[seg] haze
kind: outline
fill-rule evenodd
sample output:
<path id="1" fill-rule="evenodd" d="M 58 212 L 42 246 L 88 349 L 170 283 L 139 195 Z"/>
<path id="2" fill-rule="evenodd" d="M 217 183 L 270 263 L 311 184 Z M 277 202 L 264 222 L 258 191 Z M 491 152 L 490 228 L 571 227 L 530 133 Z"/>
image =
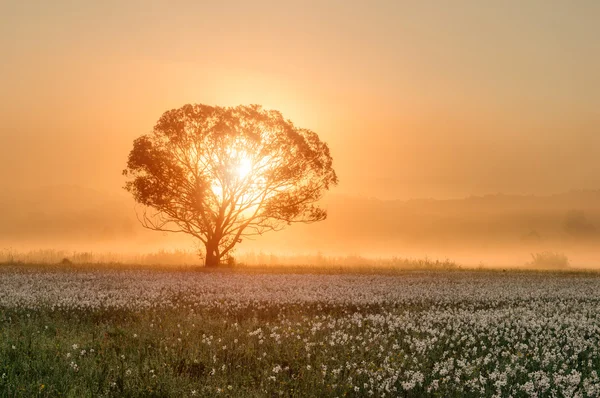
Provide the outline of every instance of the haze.
<path id="1" fill-rule="evenodd" d="M 297 125 L 313 129 L 330 146 L 340 183 L 333 193 L 348 198 L 410 199 L 415 198 L 449 199 L 496 193 L 545 196 L 574 190 L 600 190 L 600 24 L 600 3 L 591 0 L 574 2 L 533 0 L 496 2 L 466 1 L 419 2 L 389 1 L 365 2 L 333 1 L 290 2 L 270 1 L 238 2 L 158 2 L 154 1 L 54 2 L 0 1 L 0 119 L 0 179 L 6 204 L 1 213 L 11 213 L 24 202 L 18 198 L 50 187 L 67 186 L 93 190 L 104 195 L 124 196 L 122 172 L 134 138 L 151 130 L 162 112 L 190 102 L 225 106 L 255 103 L 279 110 Z M 559 226 L 566 212 L 577 205 L 566 204 L 553 216 Z M 514 235 L 521 236 L 536 228 L 526 225 Z M 3 241 L 15 240 L 8 232 Z"/>

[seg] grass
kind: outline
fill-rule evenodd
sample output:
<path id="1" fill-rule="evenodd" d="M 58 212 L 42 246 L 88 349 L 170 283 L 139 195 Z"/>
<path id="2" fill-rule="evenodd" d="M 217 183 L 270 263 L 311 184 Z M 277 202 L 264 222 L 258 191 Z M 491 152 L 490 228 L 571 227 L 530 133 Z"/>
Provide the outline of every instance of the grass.
<path id="1" fill-rule="evenodd" d="M 8 248 L 0 250 L 0 264 L 41 265 L 64 267 L 75 265 L 96 266 L 104 268 L 116 266 L 159 269 L 163 268 L 178 269 L 198 268 L 203 266 L 203 262 L 199 257 L 197 252 L 184 250 L 160 250 L 152 253 L 134 254 L 129 254 L 105 252 L 88 252 L 53 250 L 40 250 L 20 251 Z M 326 256 L 322 254 L 296 255 L 281 255 L 249 252 L 237 255 L 229 266 L 224 265 L 220 268 L 248 268 L 255 267 L 262 269 L 273 267 L 283 269 L 288 268 L 307 268 L 318 269 L 322 268 L 345 269 L 369 268 L 374 269 L 452 269 L 460 267 L 457 263 L 449 259 L 411 258 L 396 257 L 380 258 L 372 258 L 355 255 L 339 256 Z"/>
<path id="2" fill-rule="evenodd" d="M 279 324 L 283 317 L 287 323 L 306 323 L 306 318 L 337 316 L 356 309 L 320 306 L 307 307 L 267 308 L 259 306 L 238 311 L 190 310 L 152 310 L 141 312 L 105 310 L 95 311 L 0 311 L 2 327 L 0 349 L 0 397 L 31 396 L 51 397 L 56 396 L 72 397 L 97 396 L 122 397 L 177 397 L 221 395 L 235 397 L 293 396 L 360 396 L 349 386 L 322 385 L 320 364 L 331 362 L 331 354 L 317 352 L 307 360 L 304 340 L 298 339 L 282 346 L 271 341 L 262 344 L 248 334 L 273 323 Z M 372 363 L 373 359 L 367 351 L 353 354 L 352 360 Z M 347 358 L 349 353 L 341 346 L 334 355 Z M 309 330 L 301 330 L 298 336 L 314 338 Z M 278 376 L 275 383 L 268 378 L 274 374 Z M 275 374 L 275 366 L 281 366 L 281 370 Z"/>
<path id="3" fill-rule="evenodd" d="M 563 254 L 549 251 L 538 253 L 531 253 L 532 261 L 526 264 L 530 267 L 542 269 L 554 270 L 559 269 L 568 269 L 570 266 L 570 262 L 567 256 Z"/>
<path id="4" fill-rule="evenodd" d="M 217 302 L 210 306 L 197 306 L 184 292 L 176 293 L 172 306 L 141 309 L 98 308 L 91 310 L 0 306 L 0 397 L 158 397 L 219 396 L 244 397 L 369 396 L 374 389 L 373 396 L 490 397 L 497 393 L 492 379 L 477 390 L 462 389 L 471 380 L 485 379 L 498 370 L 527 368 L 526 374 L 534 371 L 555 372 L 562 366 L 580 372 L 582 378 L 593 380 L 593 372 L 600 372 L 600 360 L 595 349 L 586 348 L 566 354 L 548 365 L 533 357 L 548 347 L 559 347 L 580 333 L 582 338 L 588 333 L 572 327 L 569 323 L 548 324 L 538 331 L 538 346 L 530 352 L 518 346 L 536 333 L 530 327 L 532 313 L 542 323 L 553 317 L 553 305 L 559 302 L 566 314 L 573 314 L 578 322 L 588 316 L 590 332 L 599 327 L 592 308 L 597 308 L 598 301 L 583 294 L 570 294 L 556 302 L 552 295 L 533 300 L 529 295 L 530 284 L 543 288 L 543 283 L 557 283 L 570 274 L 586 289 L 597 280 L 596 274 L 523 272 L 507 272 L 511 278 L 528 280 L 523 291 L 516 289 L 514 302 L 483 298 L 473 300 L 470 295 L 447 302 L 426 298 L 432 291 L 459 283 L 467 288 L 472 278 L 477 284 L 484 278 L 492 293 L 503 295 L 497 272 L 475 272 L 452 267 L 455 272 L 417 270 L 417 281 L 423 284 L 422 296 L 409 297 L 403 301 L 383 301 L 372 304 L 334 303 L 326 301 L 283 305 L 277 302 Z M 66 265 L 6 264 L 0 268 L 0 279 L 22 273 L 36 275 L 63 273 L 66 278 L 80 271 L 100 273 L 123 269 L 121 264 L 72 264 Z M 202 281 L 202 274 L 221 274 L 226 278 L 240 273 L 258 277 L 267 273 L 300 273 L 329 275 L 340 270 L 332 267 L 237 267 L 226 269 L 193 271 L 181 266 L 178 273 L 187 272 Z M 449 381 L 435 374 L 434 369 L 449 358 L 466 361 L 465 371 Z M 376 390 L 377 375 L 393 376 L 396 371 L 400 372 L 397 380 L 389 385 L 396 391 Z M 415 286 L 401 278 L 416 270 L 394 268 L 392 278 L 407 288 Z M 508 385 L 526 385 L 527 377 L 518 373 L 508 378 Z M 147 272 L 173 274 L 173 267 L 146 266 Z M 382 270 L 354 268 L 352 273 L 366 277 Z M 361 294 L 360 289 L 352 284 L 344 294 Z M 488 349 L 493 361 L 489 364 L 480 361 Z M 436 390 L 427 389 L 438 376 L 441 386 Z M 552 384 L 556 391 L 570 391 L 565 387 Z M 517 389 L 514 397 L 530 396 Z M 505 318 L 504 309 L 510 310 L 513 318 Z M 419 346 L 428 342 L 424 352 Z M 418 381 L 410 386 L 410 377 Z M 577 388 L 583 391 L 583 380 Z M 418 275 L 427 276 L 423 282 Z"/>
<path id="5" fill-rule="evenodd" d="M 198 395 L 213 396 L 219 387 L 226 391 L 231 384 L 236 396 L 259 395 L 262 387 L 256 376 L 271 369 L 265 369 L 266 362 L 261 363 L 254 349 L 243 342 L 236 345 L 229 324 L 240 316 L 227 317 L 200 313 L 192 316 L 186 311 L 153 312 L 141 313 L 102 311 L 94 313 L 29 312 L 24 313 L 8 311 L 3 313 L 2 345 L 0 353 L 4 363 L 0 371 L 4 375 L 0 384 L 0 396 L 61 396 L 76 397 L 105 395 L 117 397 L 132 396 L 191 396 L 193 391 Z M 232 346 L 217 360 L 230 362 L 236 369 L 219 370 L 211 377 L 213 360 L 198 342 L 205 335 L 219 336 L 220 344 Z M 250 319 L 242 321 L 244 328 L 253 328 L 259 321 Z M 186 333 L 185 338 L 178 340 L 182 329 Z"/>

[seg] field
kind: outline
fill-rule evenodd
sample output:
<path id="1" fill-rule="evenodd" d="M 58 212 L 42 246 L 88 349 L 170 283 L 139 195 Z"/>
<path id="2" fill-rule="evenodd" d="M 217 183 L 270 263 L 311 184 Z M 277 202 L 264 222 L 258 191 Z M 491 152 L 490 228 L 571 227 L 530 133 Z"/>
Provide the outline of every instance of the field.
<path id="1" fill-rule="evenodd" d="M 471 271 L 457 270 L 339 273 L 309 271 L 287 272 L 253 270 L 200 272 L 186 270 L 53 267 L 0 266 L 0 396 L 137 397 L 141 396 L 322 397 L 365 396 L 386 397 L 600 397 L 600 275 L 592 273 Z"/>

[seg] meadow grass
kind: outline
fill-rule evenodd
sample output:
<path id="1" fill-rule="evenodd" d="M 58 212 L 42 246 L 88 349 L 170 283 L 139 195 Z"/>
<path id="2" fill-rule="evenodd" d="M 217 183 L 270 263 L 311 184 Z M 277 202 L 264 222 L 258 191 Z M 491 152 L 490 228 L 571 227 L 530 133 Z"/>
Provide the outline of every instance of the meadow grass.
<path id="1" fill-rule="evenodd" d="M 45 396 L 85 397 L 90 396 L 128 397 L 213 396 L 249 397 L 364 396 L 510 397 L 598 396 L 600 364 L 599 338 L 600 279 L 597 274 L 573 273 L 396 270 L 384 275 L 369 271 L 340 274 L 314 267 L 280 268 L 275 267 L 193 271 L 160 267 L 144 270 L 96 264 L 47 267 L 38 265 L 4 265 L 0 270 L 0 397 Z"/>

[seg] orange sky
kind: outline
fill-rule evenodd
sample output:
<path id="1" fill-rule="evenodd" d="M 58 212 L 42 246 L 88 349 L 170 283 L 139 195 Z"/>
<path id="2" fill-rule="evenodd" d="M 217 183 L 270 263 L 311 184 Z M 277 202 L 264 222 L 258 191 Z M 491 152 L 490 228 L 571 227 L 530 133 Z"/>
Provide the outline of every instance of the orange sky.
<path id="1" fill-rule="evenodd" d="M 134 138 L 149 131 L 163 111 L 189 103 L 228 105 L 255 103 L 280 110 L 298 125 L 315 130 L 330 146 L 340 181 L 336 192 L 385 198 L 456 197 L 497 192 L 544 194 L 572 189 L 600 189 L 600 3 L 592 0 L 571 2 L 542 0 L 489 2 L 477 1 L 350 1 L 301 2 L 265 1 L 242 2 L 72 1 L 36 2 L 0 1 L 0 180 L 4 189 L 57 184 L 74 184 L 117 193 L 123 184 L 121 173 Z"/>

